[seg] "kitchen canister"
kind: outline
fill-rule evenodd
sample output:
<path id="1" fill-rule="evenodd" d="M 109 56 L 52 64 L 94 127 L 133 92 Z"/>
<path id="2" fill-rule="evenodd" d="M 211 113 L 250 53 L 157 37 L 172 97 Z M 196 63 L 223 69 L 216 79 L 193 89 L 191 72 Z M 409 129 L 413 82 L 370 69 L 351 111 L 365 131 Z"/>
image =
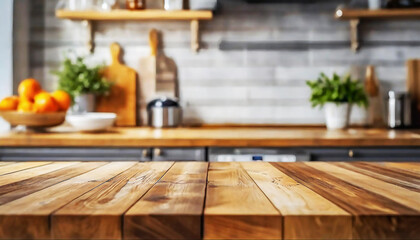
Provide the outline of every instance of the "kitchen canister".
<path id="1" fill-rule="evenodd" d="M 387 122 L 389 128 L 407 128 L 411 126 L 411 101 L 408 93 L 404 92 L 388 91 L 387 107 L 388 113 L 388 118 Z"/>
<path id="2" fill-rule="evenodd" d="M 156 128 L 177 127 L 182 124 L 182 110 L 180 104 L 175 99 L 171 99 L 166 97 L 162 97 L 153 100 L 149 102 L 147 106 L 148 122 L 149 126 Z"/>

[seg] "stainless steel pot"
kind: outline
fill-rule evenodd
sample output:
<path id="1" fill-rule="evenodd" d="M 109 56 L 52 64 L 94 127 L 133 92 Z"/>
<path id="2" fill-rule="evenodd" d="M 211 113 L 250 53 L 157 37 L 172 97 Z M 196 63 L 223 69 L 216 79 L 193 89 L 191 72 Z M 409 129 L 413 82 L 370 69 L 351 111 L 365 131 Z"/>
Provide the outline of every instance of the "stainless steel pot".
<path id="1" fill-rule="evenodd" d="M 175 100 L 163 97 L 164 98 L 159 98 L 155 99 L 148 103 L 147 109 L 148 115 L 148 122 L 149 126 L 157 128 L 173 127 L 177 127 L 181 125 L 182 121 L 182 110 L 178 102 Z"/>

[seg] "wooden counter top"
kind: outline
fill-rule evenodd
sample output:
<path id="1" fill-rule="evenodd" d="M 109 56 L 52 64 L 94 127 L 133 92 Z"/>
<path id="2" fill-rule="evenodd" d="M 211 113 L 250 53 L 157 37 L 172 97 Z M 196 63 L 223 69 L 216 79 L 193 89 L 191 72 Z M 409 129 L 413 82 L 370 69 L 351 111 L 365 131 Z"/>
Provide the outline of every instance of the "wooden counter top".
<path id="1" fill-rule="evenodd" d="M 322 162 L 286 163 L 249 162 L 244 163 L 168 162 L 30 162 L 24 163 L 0 162 L 0 239 L 213 239 L 420 239 L 420 163 L 326 163 Z"/>
<path id="2" fill-rule="evenodd" d="M 335 131 L 329 131 L 323 128 L 303 128 L 225 127 L 217 128 L 186 128 L 168 129 L 132 128 L 115 128 L 103 133 L 76 133 L 63 129 L 47 133 L 18 133 L 14 132 L 0 133 L 0 146 L 31 147 L 41 146 L 74 147 L 93 147 L 97 146 L 128 147 L 199 147 L 210 146 L 255 147 L 279 147 L 302 146 L 316 147 L 323 146 L 420 146 L 420 135 L 418 131 L 402 130 L 370 129 L 364 129 L 360 128 Z"/>

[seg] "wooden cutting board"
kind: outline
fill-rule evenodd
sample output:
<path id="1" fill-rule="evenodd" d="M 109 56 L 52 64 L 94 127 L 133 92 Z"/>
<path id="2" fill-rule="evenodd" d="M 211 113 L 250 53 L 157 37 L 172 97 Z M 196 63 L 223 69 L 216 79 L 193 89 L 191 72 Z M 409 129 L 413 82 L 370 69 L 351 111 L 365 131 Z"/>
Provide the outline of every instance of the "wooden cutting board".
<path id="1" fill-rule="evenodd" d="M 141 125 L 147 125 L 147 103 L 158 96 L 164 96 L 174 98 L 178 98 L 177 75 L 177 68 L 173 59 L 167 57 L 161 52 L 159 52 L 159 35 L 157 29 L 152 29 L 149 33 L 149 43 L 151 50 L 151 55 L 140 60 L 140 68 L 139 93 L 140 119 Z"/>
<path id="2" fill-rule="evenodd" d="M 412 103 L 412 125 L 415 126 L 419 126 L 420 124 L 420 59 L 411 59 L 407 61 L 407 89 L 410 95 L 410 96 Z"/>
<path id="3" fill-rule="evenodd" d="M 141 125 L 147 125 L 147 104 L 150 100 L 156 96 L 156 61 L 158 38 L 157 31 L 153 28 L 149 33 L 149 44 L 151 49 L 151 53 L 148 57 L 140 59 L 140 66 L 139 91 L 138 89 L 140 112 L 140 117 L 139 121 Z"/>
<path id="4" fill-rule="evenodd" d="M 137 74 L 135 70 L 122 64 L 120 60 L 121 48 L 117 43 L 113 43 L 110 48 L 112 57 L 112 61 L 111 65 L 104 69 L 103 73 L 106 78 L 113 83 L 110 93 L 106 96 L 98 97 L 96 110 L 99 112 L 113 112 L 117 114 L 116 126 L 136 126 L 137 116 L 137 103 L 136 99 L 137 89 Z"/>

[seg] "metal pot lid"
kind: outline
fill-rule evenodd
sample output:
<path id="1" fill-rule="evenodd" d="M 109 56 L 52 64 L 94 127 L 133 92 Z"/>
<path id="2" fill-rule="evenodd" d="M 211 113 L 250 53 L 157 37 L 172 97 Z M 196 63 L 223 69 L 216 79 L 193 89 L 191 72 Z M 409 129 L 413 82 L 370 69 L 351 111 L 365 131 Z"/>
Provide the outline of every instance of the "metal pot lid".
<path id="1" fill-rule="evenodd" d="M 170 98 L 164 97 L 159 97 L 161 98 L 157 98 L 149 102 L 147 106 L 147 109 L 156 108 L 176 107 L 179 107 L 179 103 L 175 100 Z"/>

